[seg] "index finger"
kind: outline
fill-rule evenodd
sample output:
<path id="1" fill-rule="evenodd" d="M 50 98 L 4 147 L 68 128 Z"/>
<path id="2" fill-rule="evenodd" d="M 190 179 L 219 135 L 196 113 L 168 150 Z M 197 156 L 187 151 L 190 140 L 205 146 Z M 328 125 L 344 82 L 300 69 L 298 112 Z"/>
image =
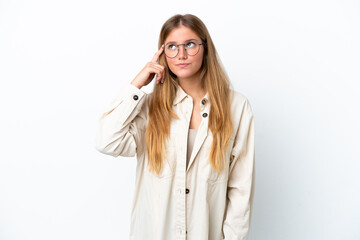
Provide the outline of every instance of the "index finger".
<path id="1" fill-rule="evenodd" d="M 163 51 L 163 46 L 164 46 L 163 44 L 157 52 L 156 52 L 151 61 L 152 62 L 157 63 L 157 61 L 159 57 Z"/>

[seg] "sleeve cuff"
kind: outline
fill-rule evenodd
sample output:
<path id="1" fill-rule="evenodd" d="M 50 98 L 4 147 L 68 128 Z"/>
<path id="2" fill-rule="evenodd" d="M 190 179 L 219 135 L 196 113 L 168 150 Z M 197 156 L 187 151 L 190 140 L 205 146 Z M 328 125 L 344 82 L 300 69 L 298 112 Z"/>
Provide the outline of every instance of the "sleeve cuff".
<path id="1" fill-rule="evenodd" d="M 111 111 L 117 107 L 121 102 L 126 101 L 133 101 L 137 106 L 137 103 L 140 103 L 142 99 L 148 93 L 146 93 L 140 89 L 133 85 L 129 83 L 122 85 L 120 91 L 115 99 L 110 105 L 107 111 L 107 112 Z"/>

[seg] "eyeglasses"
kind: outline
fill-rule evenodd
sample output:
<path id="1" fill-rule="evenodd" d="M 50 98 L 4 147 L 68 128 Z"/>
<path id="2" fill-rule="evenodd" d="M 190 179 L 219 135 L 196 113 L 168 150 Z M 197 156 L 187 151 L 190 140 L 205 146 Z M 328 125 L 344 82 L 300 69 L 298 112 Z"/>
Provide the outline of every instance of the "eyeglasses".
<path id="1" fill-rule="evenodd" d="M 173 43 L 167 43 L 164 47 L 163 45 L 164 52 L 167 57 L 172 58 L 176 57 L 179 51 L 179 47 L 180 45 L 184 45 L 184 48 L 186 52 L 189 56 L 194 56 L 199 52 L 200 46 L 200 45 L 204 45 L 202 43 L 198 43 L 194 41 L 190 41 L 184 44 L 179 44 L 177 45 Z"/>

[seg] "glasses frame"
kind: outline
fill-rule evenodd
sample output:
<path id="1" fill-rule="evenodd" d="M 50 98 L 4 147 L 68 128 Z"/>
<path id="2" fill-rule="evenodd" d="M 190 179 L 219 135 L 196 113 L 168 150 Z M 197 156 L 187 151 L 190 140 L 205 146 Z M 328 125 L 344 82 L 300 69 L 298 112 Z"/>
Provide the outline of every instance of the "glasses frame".
<path id="1" fill-rule="evenodd" d="M 163 48 L 162 46 L 165 55 L 169 58 L 174 58 L 178 55 L 180 47 L 179 49 L 179 47 L 180 45 L 184 45 L 184 48 L 186 52 L 189 56 L 193 56 L 197 55 L 200 49 L 200 45 L 203 45 L 204 47 L 204 43 L 200 42 L 202 43 L 199 43 L 195 41 L 192 42 L 196 42 L 199 46 L 199 47 L 198 51 L 194 54 L 192 55 L 188 53 L 187 52 L 186 44 L 188 43 L 181 44 L 176 44 L 178 45 L 173 44 L 177 47 L 177 52 L 175 56 L 173 57 L 168 57 L 170 56 L 166 55 L 165 50 L 165 46 L 166 46 L 170 43 L 164 44 Z"/>

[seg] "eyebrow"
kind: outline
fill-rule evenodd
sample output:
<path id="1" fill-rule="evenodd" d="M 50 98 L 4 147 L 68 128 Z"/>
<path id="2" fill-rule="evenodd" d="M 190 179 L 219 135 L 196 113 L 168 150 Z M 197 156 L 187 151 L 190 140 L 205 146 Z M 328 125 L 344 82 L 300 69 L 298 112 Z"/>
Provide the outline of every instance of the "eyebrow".
<path id="1" fill-rule="evenodd" d="M 184 42 L 187 42 L 192 40 L 199 41 L 197 39 L 189 39 Z M 167 42 L 166 44 L 171 43 L 178 43 L 175 41 L 169 41 L 171 42 Z"/>

